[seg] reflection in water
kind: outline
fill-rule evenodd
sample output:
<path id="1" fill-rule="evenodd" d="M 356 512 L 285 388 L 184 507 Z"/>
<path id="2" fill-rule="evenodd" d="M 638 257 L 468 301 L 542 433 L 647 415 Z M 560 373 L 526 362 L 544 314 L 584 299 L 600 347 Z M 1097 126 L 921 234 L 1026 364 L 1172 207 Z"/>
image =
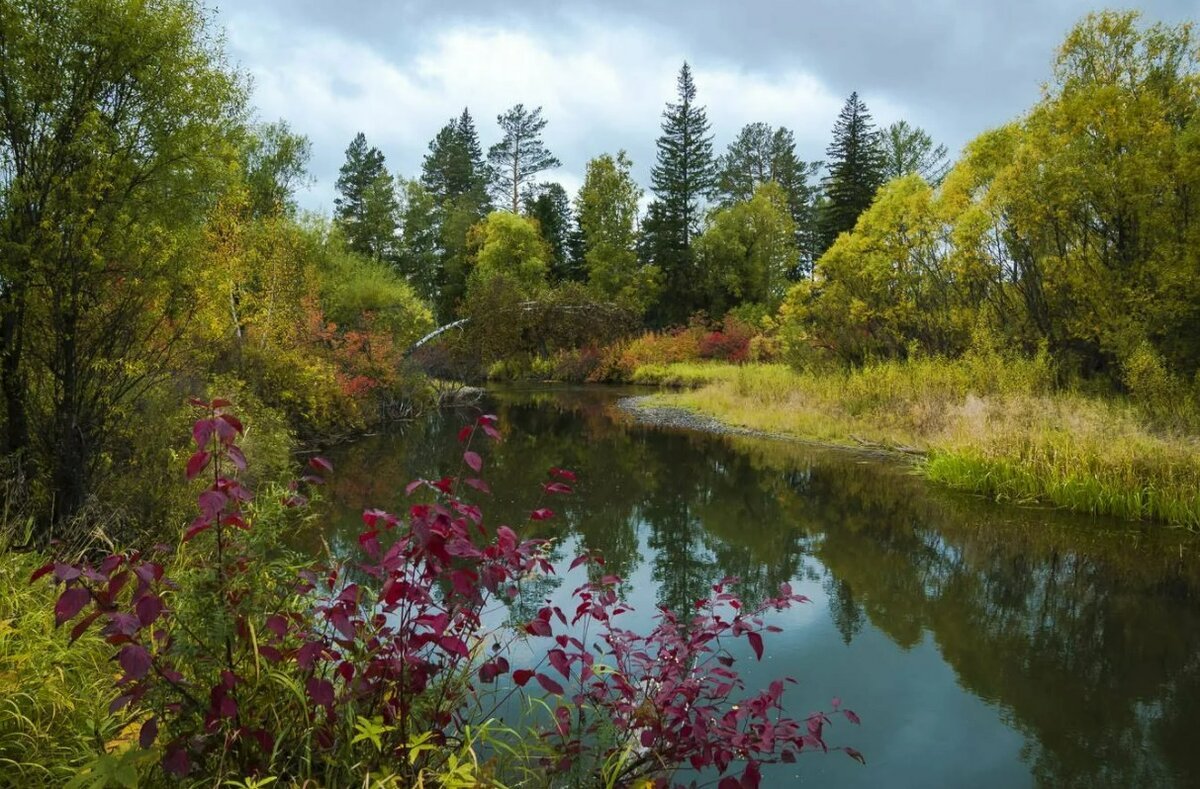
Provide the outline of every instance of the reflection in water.
<path id="1" fill-rule="evenodd" d="M 898 464 L 806 445 L 691 434 L 636 425 L 617 410 L 611 389 L 580 388 L 498 393 L 492 403 L 508 436 L 505 442 L 487 451 L 485 474 L 496 495 L 484 508 L 491 523 L 523 523 L 534 506 L 552 506 L 560 517 L 524 530 L 574 538 L 579 546 L 604 553 L 609 571 L 628 579 L 625 592 L 636 607 L 686 609 L 722 576 L 738 576 L 745 598 L 759 598 L 789 579 L 815 601 L 774 647 L 775 664 L 746 667 L 749 685 L 801 668 L 805 706 L 820 707 L 833 692 L 852 698 L 865 720 L 862 730 L 840 731 L 873 760 L 867 767 L 817 759 L 775 775 L 776 782 L 815 777 L 842 785 L 1021 784 L 1104 786 L 1200 785 L 1200 754 L 1193 744 L 1193 723 L 1200 715 L 1200 568 L 1189 535 L 997 506 L 932 488 Z M 453 434 L 473 415 L 445 412 L 410 426 L 403 434 L 370 438 L 335 453 L 337 471 L 328 506 L 337 526 L 324 536 L 337 551 L 350 550 L 364 506 L 404 507 L 402 488 L 411 477 L 459 473 L 460 460 Z M 540 484 L 550 466 L 570 467 L 581 474 L 577 495 L 541 500 Z M 532 603 L 551 592 L 550 586 L 533 590 Z"/>

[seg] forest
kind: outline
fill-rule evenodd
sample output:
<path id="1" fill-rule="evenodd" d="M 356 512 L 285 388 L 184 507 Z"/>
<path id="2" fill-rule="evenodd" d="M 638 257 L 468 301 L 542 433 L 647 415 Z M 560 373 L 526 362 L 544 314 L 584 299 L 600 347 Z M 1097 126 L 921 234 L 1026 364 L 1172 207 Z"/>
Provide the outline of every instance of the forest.
<path id="1" fill-rule="evenodd" d="M 0 709 L 0 764 L 21 766 L 28 785 L 134 785 L 205 773 L 239 785 L 348 785 L 385 772 L 382 741 L 406 764 L 377 785 L 492 786 L 462 728 L 463 678 L 481 670 L 467 653 L 488 588 L 465 588 L 460 565 L 412 546 L 380 550 L 386 514 L 364 515 L 369 575 L 422 571 L 404 582 L 458 595 L 429 650 L 380 654 L 371 605 L 423 607 L 359 580 L 319 586 L 314 563 L 277 552 L 273 542 L 317 517 L 304 506 L 331 470 L 317 452 L 435 411 L 467 385 L 518 381 L 656 385 L 653 402 L 761 433 L 869 448 L 905 457 L 930 481 L 987 497 L 1169 527 L 1200 528 L 1200 40 L 1191 24 L 1159 24 L 1131 11 L 1090 14 L 1070 31 L 1049 67 L 1040 100 L 1019 117 L 976 136 L 956 155 L 913 123 L 877 124 L 858 92 L 846 98 L 821 161 L 801 161 L 792 130 L 750 117 L 732 140 L 714 138 L 700 85 L 686 61 L 664 106 L 649 183 L 639 183 L 626 150 L 597 151 L 575 195 L 552 178 L 561 164 L 542 138 L 552 117 L 519 102 L 496 118 L 499 134 L 486 140 L 468 106 L 432 134 L 419 173 L 396 173 L 362 132 L 347 143 L 331 216 L 300 209 L 313 144 L 286 119 L 263 120 L 210 12 L 196 0 L 8 0 L 0 9 L 0 563 L 0 694 L 58 662 L 69 675 Z M 547 568 L 539 541 L 513 539 L 499 556 L 471 546 L 474 510 L 455 482 L 420 488 L 446 500 L 462 561 L 486 563 L 504 581 Z M 664 728 L 658 765 L 615 746 L 599 753 L 612 787 L 671 774 L 661 764 L 727 768 L 731 757 L 700 737 L 668 753 Z M 442 695 L 433 713 L 422 688 L 404 687 L 404 709 L 366 705 L 355 675 L 383 683 L 392 661 L 417 666 Z M 554 712 L 566 745 L 515 760 L 551 760 L 569 785 L 584 762 L 567 733 L 584 714 Z M 825 744 L 811 729 L 771 745 L 772 758 Z M 598 624 L 612 612 L 599 565 L 590 571 Z M 563 653 L 562 680 L 592 664 L 584 646 Z M 485 414 L 463 429 L 483 442 L 501 433 Z M 306 572 L 321 604 L 289 591 L 296 571 Z M 235 711 L 264 696 L 274 701 L 256 724 Z M 427 714 L 430 740 L 422 740 L 395 720 Z M 747 600 L 748 610 L 790 605 L 792 593 Z M 734 754 L 755 786 L 760 752 Z M 573 472 L 555 468 L 548 493 L 569 489 Z M 732 628 L 762 656 L 758 625 Z M 483 459 L 463 437 L 463 462 L 478 473 Z M 640 645 L 621 642 L 613 658 L 635 662 Z M 103 746 L 138 729 L 141 748 Z M 116 655 L 122 704 L 108 708 Z M 683 637 L 663 629 L 648 637 L 681 649 Z M 146 559 L 162 543 L 179 546 L 171 558 Z M 65 700 L 102 696 L 106 712 Z M 597 708 L 620 717 L 621 703 L 597 697 Z M 727 636 L 716 613 L 701 632 Z M 508 673 L 494 657 L 478 676 Z M 69 649 L 62 624 L 79 622 Z"/>

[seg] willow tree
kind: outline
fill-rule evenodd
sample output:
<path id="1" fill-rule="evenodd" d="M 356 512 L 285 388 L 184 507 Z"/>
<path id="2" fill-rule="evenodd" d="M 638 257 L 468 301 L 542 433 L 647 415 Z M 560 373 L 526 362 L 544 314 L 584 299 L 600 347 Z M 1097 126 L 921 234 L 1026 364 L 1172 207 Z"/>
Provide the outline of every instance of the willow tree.
<path id="1" fill-rule="evenodd" d="M 4 449 L 46 466 L 55 520 L 70 518 L 83 504 L 104 461 L 110 428 L 119 408 L 168 373 L 168 363 L 196 299 L 187 272 L 190 243 L 232 168 L 229 138 L 242 119 L 245 89 L 229 67 L 201 3 L 180 0 L 12 0 L 0 5 L 0 220 L 5 241 L 0 259 L 0 366 L 5 408 Z"/>

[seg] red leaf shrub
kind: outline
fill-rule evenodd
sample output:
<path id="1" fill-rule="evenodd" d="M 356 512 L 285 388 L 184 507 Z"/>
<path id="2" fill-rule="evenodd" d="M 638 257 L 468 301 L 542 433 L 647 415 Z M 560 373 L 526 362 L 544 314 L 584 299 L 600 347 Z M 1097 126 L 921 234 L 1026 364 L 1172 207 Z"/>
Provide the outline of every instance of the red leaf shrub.
<path id="1" fill-rule="evenodd" d="M 255 522 L 250 493 L 237 482 L 240 424 L 218 402 L 206 403 L 192 435 L 213 478 L 197 496 L 199 515 L 182 537 L 212 549 L 203 572 L 186 575 L 194 589 L 183 589 L 165 576 L 163 566 L 135 552 L 108 556 L 99 564 L 50 564 L 33 573 L 32 583 L 49 574 L 64 587 L 54 610 L 60 625 L 93 608 L 75 627 L 73 639 L 98 620 L 122 670 L 112 707 L 141 722 L 140 747 L 151 748 L 165 731 L 160 767 L 178 778 L 200 771 L 210 779 L 264 773 L 311 776 L 321 784 L 360 782 L 367 771 L 393 770 L 404 786 L 444 764 L 462 732 L 486 722 L 511 699 L 542 689 L 549 713 L 521 746 L 551 780 L 579 769 L 601 773 L 610 784 L 627 785 L 646 776 L 664 787 L 675 767 L 716 771 L 721 786 L 758 787 L 763 763 L 794 761 L 802 750 L 828 751 L 823 732 L 836 712 L 855 724 L 857 716 L 834 699 L 833 711 L 793 720 L 783 710 L 783 679 L 748 695 L 735 666 L 741 640 L 761 660 L 768 613 L 807 601 L 784 583 L 776 597 L 745 607 L 725 580 L 686 618 L 661 609 L 649 634 L 624 629 L 619 618 L 632 610 L 616 594 L 621 578 L 604 574 L 602 556 L 582 555 L 571 564 L 593 578 L 573 589 L 573 609 L 566 611 L 548 601 L 520 626 L 497 629 L 484 626 L 488 609 L 518 596 L 530 580 L 554 574 L 547 539 L 522 539 L 508 526 L 487 527 L 480 507 L 464 499 L 464 490 L 488 491 L 481 479 L 452 477 L 414 482 L 407 490 L 430 495 L 401 514 L 366 510 L 356 556 L 324 567 L 309 562 L 294 580 L 292 607 L 274 611 L 248 605 L 255 590 L 254 563 L 265 561 L 243 537 Z M 498 441 L 497 419 L 487 414 L 459 434 L 465 465 L 477 474 L 484 461 L 471 444 L 479 434 Z M 189 595 L 202 597 L 218 626 L 199 632 L 181 617 Z M 576 474 L 552 467 L 542 495 L 570 495 Z M 375 720 L 370 752 L 357 724 Z M 330 463 L 314 457 L 309 468 L 328 475 Z M 554 513 L 538 506 L 530 519 L 549 520 Z M 417 735 L 439 748 L 414 748 Z M 281 692 L 280 680 L 303 692 Z M 284 503 L 304 497 L 293 491 Z"/>

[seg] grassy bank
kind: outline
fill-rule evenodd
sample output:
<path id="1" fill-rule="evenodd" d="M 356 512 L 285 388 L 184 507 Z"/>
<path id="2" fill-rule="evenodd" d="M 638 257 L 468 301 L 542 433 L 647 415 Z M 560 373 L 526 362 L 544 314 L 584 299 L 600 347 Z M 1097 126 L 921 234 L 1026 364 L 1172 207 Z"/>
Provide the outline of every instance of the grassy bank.
<path id="1" fill-rule="evenodd" d="M 644 366 L 635 371 L 632 381 L 690 388 L 657 396 L 658 404 L 689 409 L 738 426 L 832 443 L 855 444 L 866 442 L 919 449 L 929 454 L 922 467 L 929 479 L 1003 500 L 1044 502 L 1084 512 L 1200 528 L 1200 437 L 1185 429 L 1157 426 L 1140 407 L 1122 398 L 1096 396 L 1055 389 L 1049 365 L 1043 360 L 1003 360 L 992 357 L 969 357 L 953 362 L 932 359 L 874 364 L 853 371 L 799 372 L 782 365 L 673 364 Z"/>

